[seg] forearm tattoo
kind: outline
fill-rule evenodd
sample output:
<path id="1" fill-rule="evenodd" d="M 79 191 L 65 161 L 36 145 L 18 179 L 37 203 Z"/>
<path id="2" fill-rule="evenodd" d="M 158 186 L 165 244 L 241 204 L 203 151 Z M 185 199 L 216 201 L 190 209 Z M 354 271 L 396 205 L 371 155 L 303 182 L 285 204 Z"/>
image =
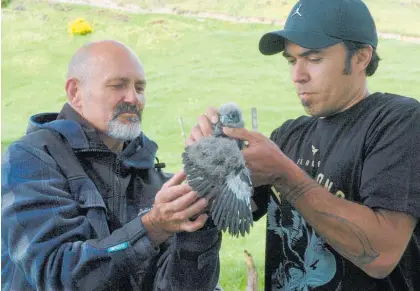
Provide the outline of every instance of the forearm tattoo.
<path id="1" fill-rule="evenodd" d="M 380 255 L 373 247 L 368 237 L 360 227 L 348 220 L 331 213 L 314 210 L 315 217 L 311 214 L 306 218 L 313 221 L 320 219 L 318 215 L 324 216 L 331 223 L 322 223 L 322 225 L 313 225 L 317 233 L 323 237 L 326 242 L 342 255 L 357 265 L 365 265 L 371 263 Z M 276 177 L 273 184 L 276 190 L 280 192 L 280 196 L 285 199 L 295 207 L 297 202 L 307 195 L 312 189 L 323 188 L 323 187 L 310 178 L 306 179 L 296 179 L 296 177 L 290 177 L 286 174 L 280 177 Z M 327 235 L 327 231 L 332 228 L 337 229 L 342 229 L 346 232 L 348 239 L 349 246 L 345 246 L 341 240 L 335 238 L 339 233 L 338 231 L 336 235 Z M 308 218 L 312 215 L 312 219 Z"/>
<path id="2" fill-rule="evenodd" d="M 317 183 L 313 181 L 303 184 L 291 189 L 284 194 L 285 199 L 287 200 L 293 205 L 299 200 L 305 196 L 311 189 L 322 187 Z"/>
<path id="3" fill-rule="evenodd" d="M 285 175 L 275 178 L 273 184 L 276 190 L 277 190 L 281 193 L 281 197 L 285 199 L 293 205 L 299 200 L 305 196 L 309 191 L 315 188 L 323 188 L 319 184 L 309 177 L 308 176 L 308 181 L 303 182 L 303 183 L 299 181 L 295 182 L 293 178 L 285 174 Z"/>
<path id="4" fill-rule="evenodd" d="M 324 240 L 345 257 L 353 262 L 358 265 L 365 265 L 370 263 L 376 259 L 380 255 L 372 246 L 367 236 L 364 232 L 360 227 L 344 218 L 337 216 L 333 214 L 324 212 L 317 211 L 315 212 L 319 214 L 327 217 L 327 219 L 330 219 L 334 222 L 339 224 L 348 231 L 346 232 L 350 234 L 354 237 L 351 239 L 351 243 L 357 247 L 352 249 L 358 249 L 359 251 L 350 252 L 344 247 L 342 245 L 339 241 L 332 238 L 328 238 L 323 235 L 321 230 L 320 234 L 324 239 Z"/>

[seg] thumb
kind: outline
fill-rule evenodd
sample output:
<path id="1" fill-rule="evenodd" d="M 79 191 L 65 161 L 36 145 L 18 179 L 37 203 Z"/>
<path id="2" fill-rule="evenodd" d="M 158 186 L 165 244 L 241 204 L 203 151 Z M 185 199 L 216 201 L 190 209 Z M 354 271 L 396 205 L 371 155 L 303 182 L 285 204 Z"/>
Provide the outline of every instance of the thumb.
<path id="1" fill-rule="evenodd" d="M 223 130 L 224 133 L 228 136 L 236 139 L 243 140 L 250 142 L 252 142 L 256 139 L 255 138 L 251 132 L 244 128 L 236 128 L 224 127 Z"/>
<path id="2" fill-rule="evenodd" d="M 186 178 L 185 174 L 183 170 L 180 171 L 172 176 L 167 182 L 163 184 L 162 188 L 172 187 L 170 186 L 172 186 L 181 184 L 185 179 Z"/>

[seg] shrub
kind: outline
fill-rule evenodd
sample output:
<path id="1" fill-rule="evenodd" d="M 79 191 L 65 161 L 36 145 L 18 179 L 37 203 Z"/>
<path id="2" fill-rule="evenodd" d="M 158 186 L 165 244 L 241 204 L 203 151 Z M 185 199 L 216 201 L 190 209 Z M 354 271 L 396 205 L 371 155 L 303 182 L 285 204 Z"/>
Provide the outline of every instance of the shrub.
<path id="1" fill-rule="evenodd" d="M 76 20 L 69 22 L 68 27 L 68 32 L 73 35 L 85 35 L 93 32 L 93 29 L 91 24 L 82 18 L 77 18 Z"/>
<path id="2" fill-rule="evenodd" d="M 4 8 L 8 6 L 11 2 L 11 0 L 1 0 L 1 8 Z"/>

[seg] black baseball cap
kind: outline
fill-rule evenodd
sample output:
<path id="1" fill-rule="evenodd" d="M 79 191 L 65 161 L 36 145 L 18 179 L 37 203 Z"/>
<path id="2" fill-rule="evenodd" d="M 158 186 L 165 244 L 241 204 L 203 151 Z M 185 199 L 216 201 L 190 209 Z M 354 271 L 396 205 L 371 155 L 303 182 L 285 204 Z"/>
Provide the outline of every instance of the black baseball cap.
<path id="1" fill-rule="evenodd" d="M 301 0 L 294 5 L 287 19 L 283 30 L 270 32 L 262 36 L 259 43 L 259 49 L 262 54 L 267 55 L 272 55 L 283 51 L 286 39 L 302 47 L 310 49 L 320 49 L 328 47 L 346 40 L 369 44 L 376 49 L 378 42 L 378 38 L 375 23 L 372 16 L 364 2 L 360 0 Z"/>

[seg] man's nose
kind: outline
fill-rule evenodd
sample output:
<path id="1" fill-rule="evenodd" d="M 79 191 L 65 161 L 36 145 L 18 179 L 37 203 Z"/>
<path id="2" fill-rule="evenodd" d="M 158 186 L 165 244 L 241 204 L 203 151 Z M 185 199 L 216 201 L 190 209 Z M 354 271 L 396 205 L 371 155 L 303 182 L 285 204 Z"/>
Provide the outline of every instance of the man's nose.
<path id="1" fill-rule="evenodd" d="M 136 86 L 130 86 L 125 95 L 124 101 L 127 103 L 137 106 L 139 109 L 143 109 L 143 108 L 145 104 L 145 97 L 144 92 L 137 92 L 137 89 L 134 87 Z"/>
<path id="2" fill-rule="evenodd" d="M 293 65 L 292 70 L 292 81 L 295 83 L 304 83 L 309 81 L 309 75 L 307 71 L 306 63 L 302 60 L 297 60 L 295 64 Z"/>

